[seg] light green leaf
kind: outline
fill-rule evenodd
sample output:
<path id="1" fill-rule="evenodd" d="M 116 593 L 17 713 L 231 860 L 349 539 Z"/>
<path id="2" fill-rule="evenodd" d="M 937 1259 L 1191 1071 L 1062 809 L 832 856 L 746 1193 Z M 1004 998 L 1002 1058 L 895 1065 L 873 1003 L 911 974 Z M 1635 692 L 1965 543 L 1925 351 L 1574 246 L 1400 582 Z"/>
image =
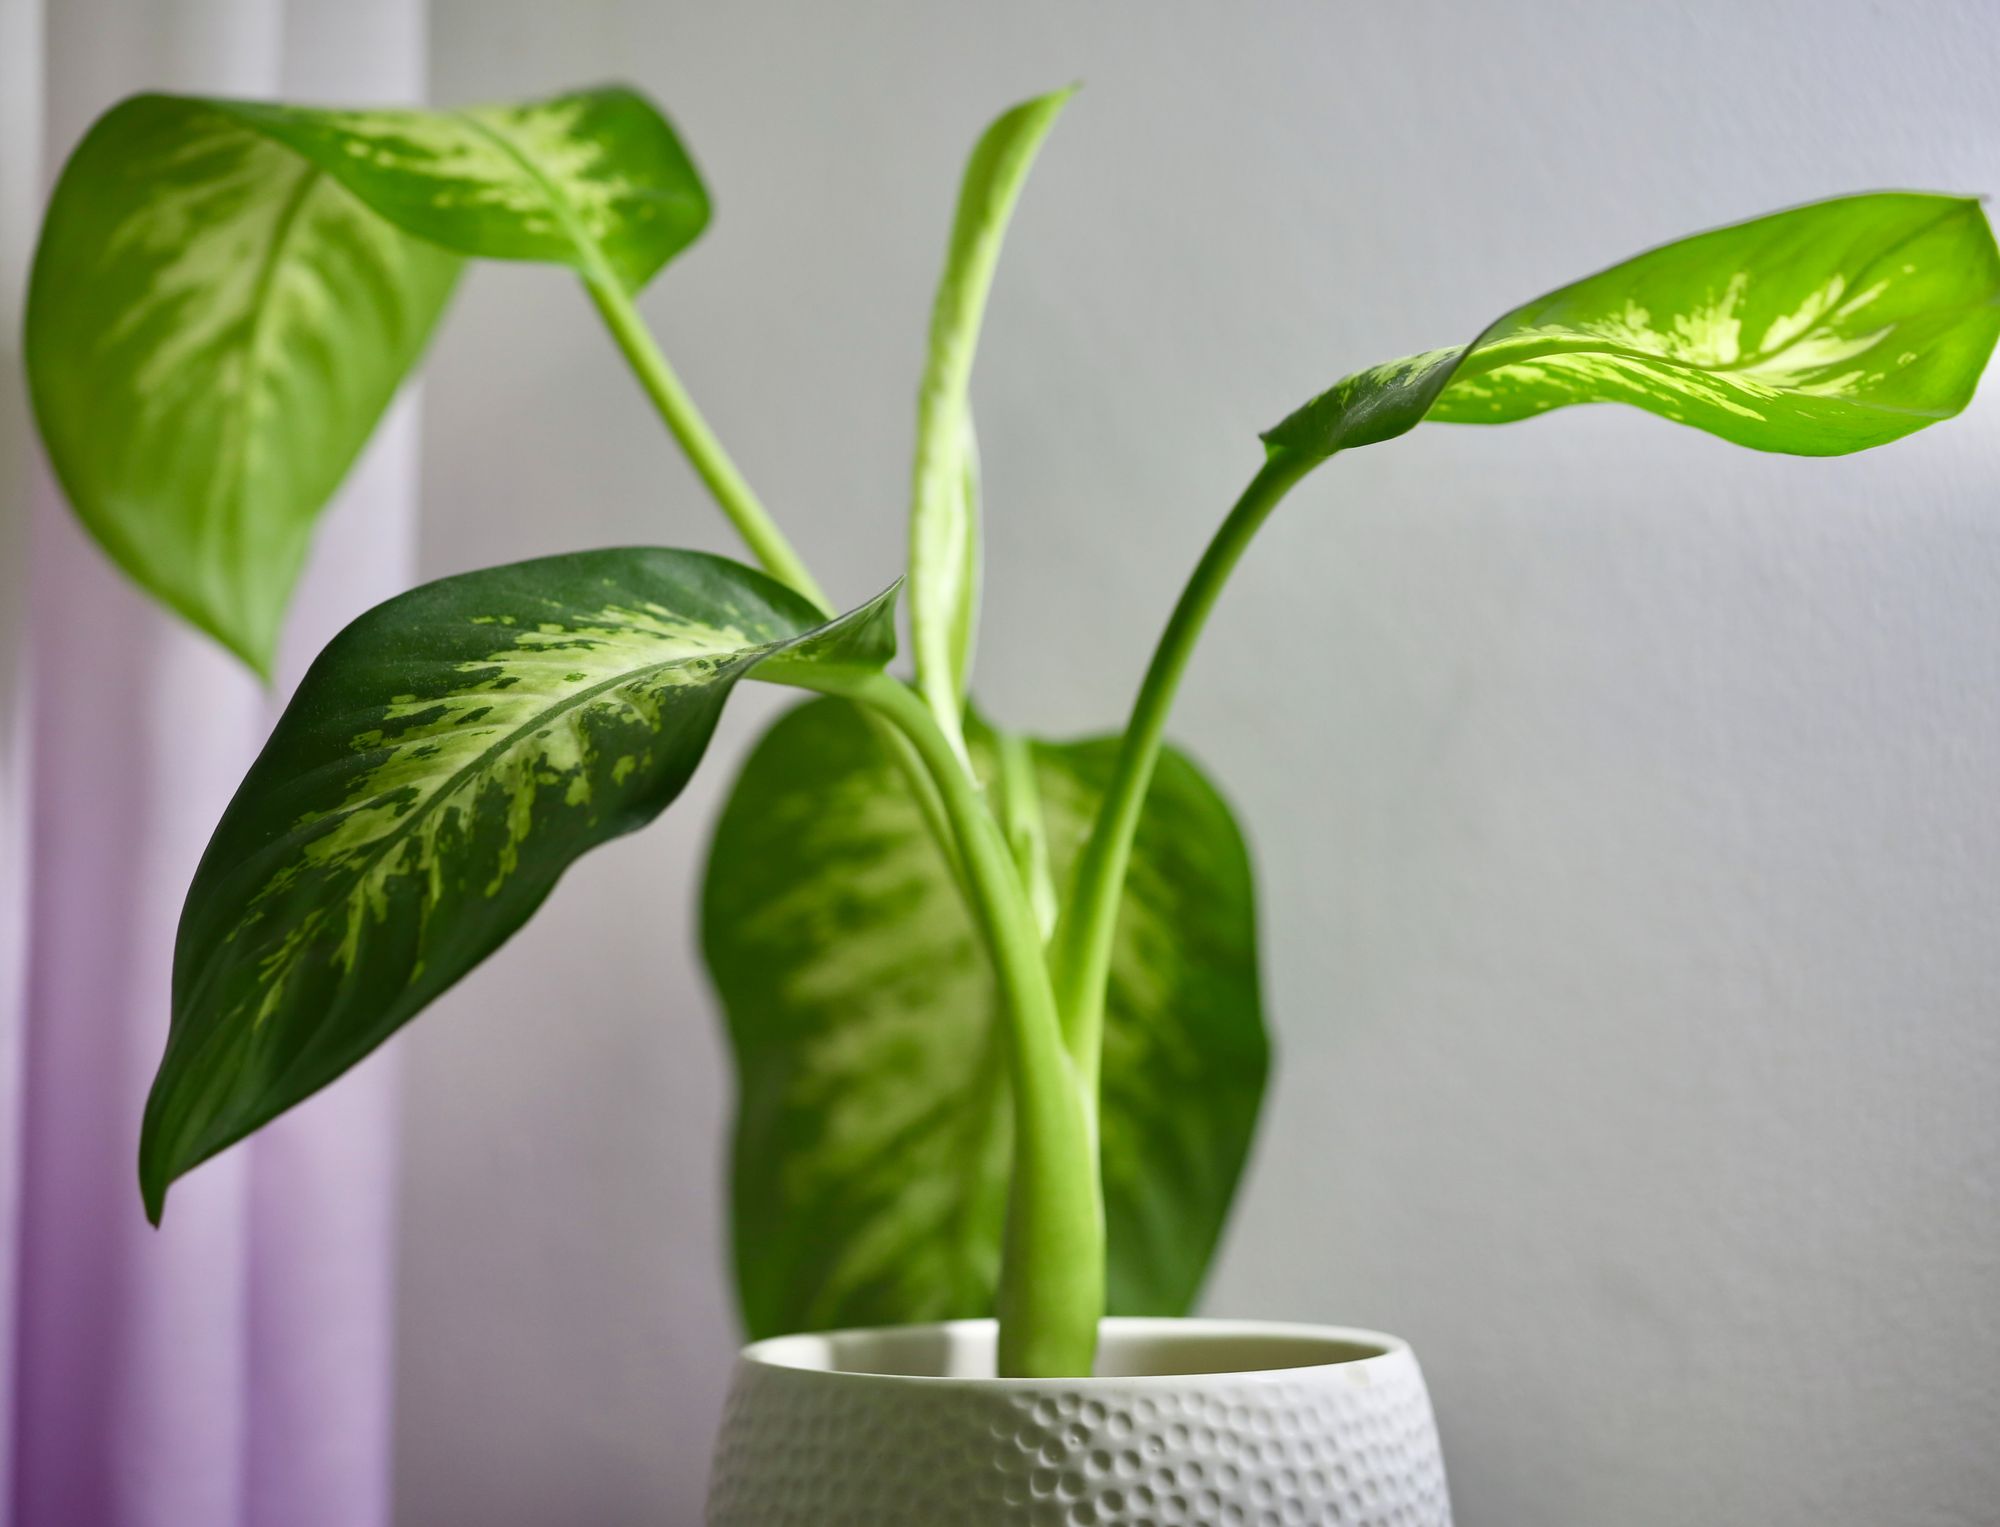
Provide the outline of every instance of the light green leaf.
<path id="1" fill-rule="evenodd" d="M 707 195 L 670 125 L 634 92 L 605 88 L 531 104 L 451 112 L 331 110 L 148 94 L 121 103 L 98 122 L 67 164 L 51 204 L 31 281 L 26 348 L 36 415 L 60 480 L 82 522 L 140 585 L 265 672 L 316 520 L 419 354 L 458 274 L 458 254 L 564 263 L 595 280 L 634 290 L 703 229 Z"/>
<path id="2" fill-rule="evenodd" d="M 972 923 L 902 781 L 864 720 L 839 702 L 813 701 L 780 718 L 746 764 L 711 845 L 703 908 L 704 950 L 728 1017 L 740 1083 L 733 1166 L 735 1258 L 742 1310 L 751 1334 L 991 1313 L 1011 1150 L 1010 1102 L 996 992 Z M 1193 1302 L 1221 1228 L 1253 1131 L 1268 1060 L 1259 1002 L 1253 893 L 1247 854 L 1227 808 L 1190 762 L 1169 750 L 1146 802 L 1118 931 L 1104 1051 L 1102 1128 L 1113 1312 L 1181 1313 Z M 1031 747 L 1040 814 L 1058 883 L 1067 875 L 1112 764 L 1115 740 Z M 977 769 L 992 778 L 995 741 L 975 724 L 969 741 Z"/>
<path id="3" fill-rule="evenodd" d="M 33 268 L 25 326 L 26 363 L 36 417 L 54 469 L 80 519 L 118 564 L 152 594 L 265 673 L 315 522 L 420 352 L 457 276 L 457 258 L 392 228 L 316 168 L 213 105 L 142 95 L 102 117 L 71 157 L 55 190 Z"/>
<path id="4" fill-rule="evenodd" d="M 963 178 L 944 269 L 933 305 L 927 364 L 919 396 L 918 432 L 913 478 L 909 565 L 911 638 L 918 687 L 947 735 L 963 748 L 962 711 L 977 614 L 980 572 L 977 465 L 969 398 L 970 378 L 985 306 L 1008 222 L 1039 146 L 1073 92 L 1071 88 L 1013 106 L 989 126 L 974 149 Z"/>
<path id="5" fill-rule="evenodd" d="M 234 102 L 228 109 L 338 179 L 377 212 L 411 233 L 468 256 L 565 264 L 591 276 L 609 272 L 626 292 L 636 291 L 705 228 L 710 211 L 706 189 L 672 128 L 657 108 L 633 90 L 610 86 L 530 103 L 438 112 L 411 110 L 342 111 Z"/>
<path id="6" fill-rule="evenodd" d="M 1674 242 L 1539 298 L 1500 318 L 1468 346 L 1425 353 L 1347 377 L 1264 435 L 1270 447 L 1316 457 L 1394 437 L 1424 421 L 1502 424 L 1578 402 L 1624 402 L 1752 448 L 1803 455 L 1840 455 L 1889 442 L 1957 413 L 1967 404 L 2000 330 L 2000 252 L 1977 200 L 1933 194 L 1881 193 L 1826 200 Z"/>
<path id="7" fill-rule="evenodd" d="M 176 946 L 171 1036 L 144 1117 L 140 1173 L 149 1213 L 157 1220 L 169 1182 L 337 1077 L 495 949 L 534 911 L 572 861 L 590 848 L 646 824 L 677 796 L 699 760 L 730 688 L 755 669 L 776 678 L 810 664 L 879 669 L 893 653 L 893 591 L 830 623 L 798 595 L 762 574 L 714 556 L 658 549 L 618 549 L 556 556 L 443 579 L 387 601 L 348 626 L 318 657 L 215 832 L 187 897 Z"/>

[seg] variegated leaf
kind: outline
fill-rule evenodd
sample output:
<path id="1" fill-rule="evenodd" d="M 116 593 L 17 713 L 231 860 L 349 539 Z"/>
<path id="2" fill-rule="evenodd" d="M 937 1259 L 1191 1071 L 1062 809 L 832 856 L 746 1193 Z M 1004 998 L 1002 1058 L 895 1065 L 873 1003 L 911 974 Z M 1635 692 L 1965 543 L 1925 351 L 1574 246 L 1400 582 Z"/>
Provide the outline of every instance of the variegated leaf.
<path id="1" fill-rule="evenodd" d="M 457 257 L 396 230 L 309 163 L 218 109 L 199 102 L 145 95 L 125 102 L 100 119 L 69 160 L 53 196 L 36 257 L 26 313 L 25 352 L 35 414 L 53 466 L 78 516 L 114 560 L 153 595 L 266 673 L 317 515 L 350 467 L 426 340 L 459 272 Z"/>
<path id="2" fill-rule="evenodd" d="M 667 120 L 645 97 L 624 87 L 605 87 L 528 103 L 444 111 L 390 110 L 345 111 L 233 102 L 227 108 L 334 177 L 383 216 L 423 238 L 466 255 L 569 265 L 590 276 L 608 271 L 626 291 L 636 291 L 705 228 L 711 208 L 700 176 Z"/>
<path id="3" fill-rule="evenodd" d="M 79 517 L 122 567 L 158 598 L 265 671 L 314 523 L 421 350 L 460 267 L 456 254 L 556 262 L 631 291 L 704 228 L 709 204 L 698 175 L 664 117 L 633 91 L 606 88 L 529 104 L 448 112 L 331 110 L 153 95 L 130 98 L 97 122 L 64 169 L 46 221 L 30 291 L 26 349 L 37 416 L 55 468 Z"/>
<path id="4" fill-rule="evenodd" d="M 876 736 L 846 707 L 814 700 L 780 718 L 746 764 L 711 845 L 703 904 L 703 947 L 727 1014 L 740 1083 L 733 1166 L 735 1258 L 742 1311 L 751 1334 L 992 1313 L 1011 1147 L 1009 1088 L 990 968 L 943 859 Z M 1192 1304 L 1217 1239 L 1254 1129 L 1268 1059 L 1259 1003 L 1252 882 L 1247 856 L 1228 809 L 1189 761 L 1171 750 L 1162 759 L 1138 834 L 1114 958 L 1103 1063 L 1102 1140 L 1113 1312 L 1180 1313 Z M 1067 875 L 1111 768 L 1115 739 L 1031 747 L 1034 781 L 1058 882 Z M 975 765 L 991 780 L 995 742 L 977 725 L 969 737 Z"/>
<path id="5" fill-rule="evenodd" d="M 1265 434 L 1269 446 L 1315 458 L 1400 435 L 1422 421 L 1502 424 L 1575 403 L 1621 401 L 1755 449 L 1805 455 L 1838 455 L 1884 444 L 1955 414 L 1967 404 L 2000 332 L 2000 252 L 1977 200 L 1920 193 L 1879 193 L 1820 202 L 1677 241 L 1539 298 L 1500 318 L 1468 346 L 1420 354 L 1347 377 Z"/>
<path id="6" fill-rule="evenodd" d="M 498 946 L 532 913 L 577 855 L 648 822 L 676 797 L 699 760 L 729 689 L 755 668 L 777 678 L 806 664 L 878 668 L 893 654 L 893 591 L 833 622 L 769 577 L 715 556 L 652 548 L 562 555 L 448 578 L 392 599 L 354 621 L 319 656 L 218 826 L 190 888 L 176 945 L 171 1036 L 145 1113 L 140 1174 L 149 1212 L 156 1220 L 169 1182 L 338 1076 Z"/>

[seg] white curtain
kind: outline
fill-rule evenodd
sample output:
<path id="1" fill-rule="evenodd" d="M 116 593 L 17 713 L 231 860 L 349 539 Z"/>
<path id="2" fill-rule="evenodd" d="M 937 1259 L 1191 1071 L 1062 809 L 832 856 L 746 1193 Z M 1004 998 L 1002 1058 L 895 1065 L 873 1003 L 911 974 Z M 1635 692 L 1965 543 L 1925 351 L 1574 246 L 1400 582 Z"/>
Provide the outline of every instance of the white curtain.
<path id="1" fill-rule="evenodd" d="M 36 221 L 54 172 L 87 123 L 119 97 L 141 89 L 354 101 L 417 101 L 424 92 L 422 0 L 0 0 L 0 616 L 0 1215 L 0 1523 L 23 1527 L 378 1527 L 389 1519 L 395 1118 L 393 1049 L 187 1180 L 162 1232 L 145 1226 L 135 1182 L 141 1102 L 165 1039 L 172 939 L 181 897 L 212 825 L 312 652 L 349 617 L 414 581 L 416 405 L 405 396 L 326 516 L 288 629 L 279 686 L 268 694 L 222 650 L 150 605 L 104 558 L 63 508 L 33 446 L 19 370 L 20 307 Z"/>

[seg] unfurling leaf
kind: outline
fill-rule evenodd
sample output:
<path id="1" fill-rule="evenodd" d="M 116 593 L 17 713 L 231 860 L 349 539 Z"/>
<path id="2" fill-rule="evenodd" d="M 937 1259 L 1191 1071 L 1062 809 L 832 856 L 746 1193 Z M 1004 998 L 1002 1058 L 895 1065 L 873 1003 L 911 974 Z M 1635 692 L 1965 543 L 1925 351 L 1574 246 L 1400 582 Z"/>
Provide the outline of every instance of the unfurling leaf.
<path id="1" fill-rule="evenodd" d="M 1877 193 L 1814 203 L 1668 244 L 1530 302 L 1496 321 L 1468 346 L 1420 354 L 1347 377 L 1265 434 L 1268 446 L 1313 458 L 1395 437 L 1421 422 L 1504 423 L 1580 402 L 1624 402 L 1754 449 L 1804 455 L 1837 455 L 1888 443 L 1962 410 L 2000 333 L 2000 252 L 1977 200 L 1920 193 Z"/>
<path id="2" fill-rule="evenodd" d="M 978 473 L 968 388 L 984 310 L 1009 219 L 1041 143 L 1074 90 L 1063 90 L 1016 105 L 993 122 L 975 146 L 962 182 L 946 261 L 933 306 L 927 363 L 919 395 L 918 431 L 913 477 L 909 567 L 911 642 L 918 687 L 949 738 L 962 743 L 962 710 L 977 613 L 980 575 Z"/>
<path id="3" fill-rule="evenodd" d="M 728 1017 L 740 1082 L 733 1160 L 735 1259 L 742 1312 L 751 1335 L 992 1313 L 1013 1132 L 1003 1033 L 990 967 L 946 864 L 895 768 L 859 714 L 835 702 L 812 701 L 780 718 L 747 761 L 711 845 L 703 903 L 703 949 Z M 1106 1023 L 1101 1131 L 1113 1312 L 1180 1314 L 1192 1304 L 1215 1246 L 1253 1133 L 1268 1060 L 1259 999 L 1252 878 L 1243 842 L 1226 806 L 1185 756 L 1167 752 L 1146 802 L 1119 924 Z M 1057 883 L 1067 875 L 1112 766 L 1114 738 L 1027 746 Z M 976 723 L 968 739 L 976 767 L 997 793 L 995 740 Z"/>
<path id="4" fill-rule="evenodd" d="M 35 413 L 57 474 L 80 520 L 138 584 L 266 673 L 284 610 L 307 551 L 312 527 L 419 355 L 457 277 L 461 255 L 553 261 L 635 290 L 706 225 L 707 194 L 669 125 L 641 96 L 611 88 L 531 104 L 451 112 L 331 110 L 154 95 L 130 98 L 99 119 L 68 162 L 50 203 L 29 292 L 25 349 Z"/>
<path id="5" fill-rule="evenodd" d="M 678 795 L 700 758 L 729 689 L 760 665 L 773 678 L 808 664 L 879 669 L 893 653 L 893 591 L 833 622 L 769 577 L 715 556 L 658 549 L 619 549 L 557 556 L 446 578 L 387 601 L 349 625 L 318 657 L 215 831 L 189 892 L 176 943 L 171 1036 L 147 1106 L 141 1148 L 141 1186 L 156 1221 L 170 1181 L 336 1078 L 501 944 L 534 911 L 572 861 L 592 847 L 646 824 Z"/>

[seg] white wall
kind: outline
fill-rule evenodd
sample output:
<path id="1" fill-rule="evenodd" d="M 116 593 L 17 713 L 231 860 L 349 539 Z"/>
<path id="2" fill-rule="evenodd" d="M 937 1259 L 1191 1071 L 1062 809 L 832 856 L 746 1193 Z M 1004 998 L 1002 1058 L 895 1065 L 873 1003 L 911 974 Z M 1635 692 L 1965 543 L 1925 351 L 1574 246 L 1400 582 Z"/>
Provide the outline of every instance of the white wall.
<path id="1" fill-rule="evenodd" d="M 2000 383 L 1961 422 L 1861 459 L 1761 458 L 1625 410 L 1582 410 L 1506 431 L 1432 429 L 1324 470 L 1268 529 L 1217 615 L 1174 724 L 1232 792 L 1258 849 L 1280 1077 L 1210 1310 L 1385 1325 L 1415 1340 L 1432 1378 L 1465 1527 L 1970 1527 L 2000 1523 L 2000 803 Z M 669 105 L 713 184 L 717 223 L 645 304 L 715 423 L 835 591 L 871 593 L 896 570 L 925 309 L 963 151 L 999 107 L 1072 78 L 1088 81 L 1030 185 L 996 292 L 976 385 L 990 496 L 991 599 L 979 688 L 1002 717 L 1059 735 L 1115 723 L 1179 580 L 1257 457 L 1254 433 L 1347 368 L 1467 336 L 1512 302 L 1665 237 L 1826 193 L 1888 185 L 1990 190 L 2000 172 L 2000 21 L 1988 3 L 1382 4 L 538 4 L 451 0 L 434 17 L 434 94 L 455 102 L 623 75 Z M 586 862 L 532 928 L 411 1033 L 400 1494 L 409 1523 L 692 1522 L 733 1332 L 719 1236 L 726 1070 L 691 937 L 691 884 L 718 789 L 770 703 L 739 704 L 699 785 L 663 824 Z M 550 272 L 484 269 L 474 275 L 429 371 L 426 565 L 434 573 L 574 546 L 643 540 L 729 546 L 568 283 Z"/>

